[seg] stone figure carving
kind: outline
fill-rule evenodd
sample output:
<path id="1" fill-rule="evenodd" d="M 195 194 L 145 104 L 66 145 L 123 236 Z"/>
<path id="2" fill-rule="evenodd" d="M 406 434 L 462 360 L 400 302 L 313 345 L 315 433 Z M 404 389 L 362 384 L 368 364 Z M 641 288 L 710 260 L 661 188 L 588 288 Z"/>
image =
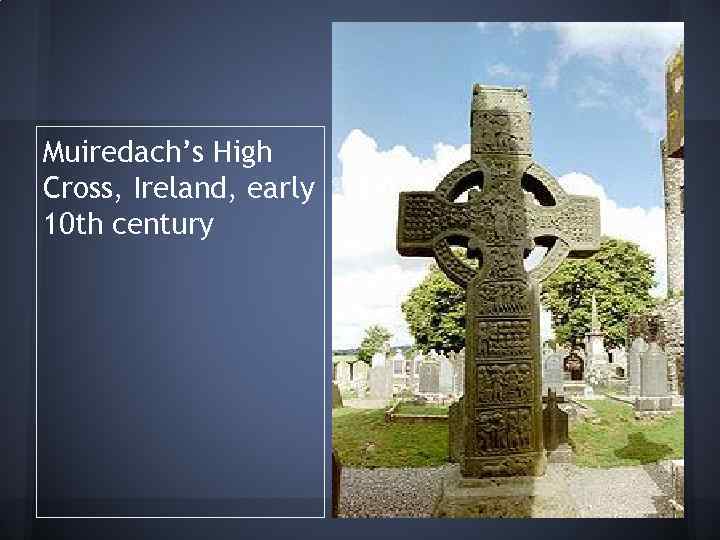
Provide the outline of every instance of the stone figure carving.
<path id="1" fill-rule="evenodd" d="M 553 177 L 533 161 L 531 152 L 530 107 L 525 90 L 474 85 L 471 110 L 471 159 L 449 172 L 433 191 L 400 193 L 397 248 L 403 256 L 433 256 L 445 275 L 466 290 L 467 317 L 464 396 L 462 406 L 464 421 L 463 443 L 462 474 L 469 477 L 536 475 L 544 471 L 541 418 L 538 283 L 553 272 L 567 256 L 587 256 L 600 247 L 599 201 L 595 198 L 567 195 Z M 545 257 L 531 272 L 525 270 L 522 259 L 536 245 L 548 248 Z M 452 250 L 453 245 L 465 247 L 469 258 L 479 260 L 477 267 L 463 261 Z M 468 191 L 468 202 L 455 202 L 464 191 Z"/>

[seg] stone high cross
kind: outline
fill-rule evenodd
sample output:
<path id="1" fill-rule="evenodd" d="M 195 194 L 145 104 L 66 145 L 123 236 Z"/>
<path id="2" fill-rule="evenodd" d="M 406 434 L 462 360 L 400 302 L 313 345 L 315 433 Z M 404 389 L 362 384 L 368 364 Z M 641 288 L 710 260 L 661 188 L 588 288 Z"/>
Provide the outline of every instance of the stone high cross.
<path id="1" fill-rule="evenodd" d="M 595 198 L 567 195 L 550 174 L 533 161 L 531 152 L 530 109 L 526 91 L 522 89 L 474 85 L 471 112 L 471 158 L 446 174 L 434 191 L 400 193 L 397 251 L 403 256 L 433 256 L 449 278 L 467 290 L 465 393 L 463 407 L 464 442 L 463 475 L 471 477 L 543 475 L 545 462 L 542 438 L 542 421 L 538 292 L 540 282 L 553 272 L 566 257 L 587 257 L 600 247 L 599 201 Z M 543 260 L 529 273 L 524 268 L 524 258 L 535 245 L 548 248 Z M 477 265 L 467 264 L 454 253 L 451 246 L 467 247 L 468 258 L 479 260 Z M 467 202 L 457 202 L 458 196 L 469 190 Z"/>

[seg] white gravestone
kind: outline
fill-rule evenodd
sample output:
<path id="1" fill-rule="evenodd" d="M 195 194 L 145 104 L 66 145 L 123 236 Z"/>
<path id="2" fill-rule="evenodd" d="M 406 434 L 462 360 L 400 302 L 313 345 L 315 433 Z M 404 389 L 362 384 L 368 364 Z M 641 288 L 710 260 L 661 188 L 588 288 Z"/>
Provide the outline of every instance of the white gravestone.
<path id="1" fill-rule="evenodd" d="M 439 354 L 439 392 L 445 395 L 449 395 L 453 393 L 453 366 L 449 358 L 443 354 Z"/>
<path id="2" fill-rule="evenodd" d="M 352 386 L 358 393 L 360 398 L 361 393 L 363 396 L 368 384 L 368 376 L 370 368 L 366 362 L 362 361 L 358 361 L 353 364 L 352 377 Z"/>
<path id="3" fill-rule="evenodd" d="M 341 389 L 348 388 L 351 380 L 350 365 L 346 361 L 342 360 L 336 364 L 336 382 Z"/>
<path id="4" fill-rule="evenodd" d="M 424 359 L 420 365 L 419 374 L 419 394 L 439 394 L 440 378 L 440 362 L 431 356 Z"/>
<path id="5" fill-rule="evenodd" d="M 628 395 L 640 395 L 641 371 L 641 355 L 648 349 L 647 345 L 642 337 L 636 337 L 633 341 L 629 352 L 627 356 L 627 361 Z"/>
<path id="6" fill-rule="evenodd" d="M 551 352 L 543 358 L 542 387 L 542 396 L 548 396 L 548 390 L 552 390 L 558 396 L 564 395 L 563 357 L 562 353 L 556 352 Z"/>
<path id="7" fill-rule="evenodd" d="M 392 375 L 392 366 L 388 365 L 383 365 L 381 366 L 375 366 L 370 369 L 369 378 L 369 391 L 371 399 L 383 400 L 387 400 L 391 399 L 393 394 Z"/>
<path id="8" fill-rule="evenodd" d="M 653 342 L 641 356 L 640 395 L 645 396 L 659 397 L 668 395 L 667 360 L 665 354 L 657 343 Z"/>

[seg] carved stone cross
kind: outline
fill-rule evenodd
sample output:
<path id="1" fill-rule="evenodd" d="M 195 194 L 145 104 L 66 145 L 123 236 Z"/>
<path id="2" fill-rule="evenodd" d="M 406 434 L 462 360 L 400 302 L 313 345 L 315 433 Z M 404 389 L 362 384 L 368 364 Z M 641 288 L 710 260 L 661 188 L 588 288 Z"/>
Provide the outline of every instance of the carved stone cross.
<path id="1" fill-rule="evenodd" d="M 567 195 L 550 174 L 533 161 L 531 152 L 530 111 L 526 90 L 474 85 L 471 112 L 471 158 L 448 173 L 434 191 L 400 193 L 397 251 L 403 256 L 433 256 L 449 278 L 467 290 L 465 388 L 463 434 L 464 443 L 463 474 L 472 477 L 538 475 L 544 472 L 542 425 L 538 284 L 554 271 L 566 257 L 586 257 L 600 247 L 599 201 L 595 198 Z M 543 260 L 529 273 L 524 269 L 524 258 L 535 245 L 548 248 Z M 452 246 L 466 247 L 469 258 L 478 260 L 477 267 L 462 261 L 452 250 Z M 468 190 L 467 203 L 456 200 Z"/>

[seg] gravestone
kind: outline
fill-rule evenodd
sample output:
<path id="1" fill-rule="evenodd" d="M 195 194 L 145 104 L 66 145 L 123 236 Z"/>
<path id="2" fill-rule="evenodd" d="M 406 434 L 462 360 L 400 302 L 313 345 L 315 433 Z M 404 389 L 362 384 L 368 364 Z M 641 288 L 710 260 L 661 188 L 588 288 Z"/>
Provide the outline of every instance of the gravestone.
<path id="1" fill-rule="evenodd" d="M 356 361 L 353 366 L 353 382 L 366 382 L 368 377 L 368 372 L 370 368 L 366 362 L 362 361 Z"/>
<path id="2" fill-rule="evenodd" d="M 440 391 L 440 361 L 430 356 L 427 357 L 421 362 L 419 370 L 419 394 L 438 394 Z"/>
<path id="3" fill-rule="evenodd" d="M 615 348 L 611 350 L 612 363 L 615 370 L 617 376 L 623 378 L 627 376 L 627 354 L 624 347 L 620 346 Z"/>
<path id="4" fill-rule="evenodd" d="M 552 351 L 544 357 L 543 362 L 542 387 L 542 394 L 547 395 L 548 390 L 552 390 L 557 396 L 564 396 L 564 390 L 563 363 L 562 353 Z"/>
<path id="5" fill-rule="evenodd" d="M 406 363 L 404 356 L 401 351 L 398 350 L 393 357 L 392 361 L 393 369 L 393 374 L 396 376 L 404 376 L 406 373 L 405 367 Z"/>
<path id="6" fill-rule="evenodd" d="M 416 354 L 413 360 L 413 373 L 416 375 L 420 374 L 419 373 L 419 367 L 424 357 L 421 353 L 417 353 L 419 354 Z"/>
<path id="7" fill-rule="evenodd" d="M 383 400 L 388 400 L 392 398 L 393 394 L 393 379 L 392 366 L 388 365 L 383 365 L 370 368 L 368 384 L 370 399 Z"/>
<path id="8" fill-rule="evenodd" d="M 667 363 L 665 354 L 657 343 L 651 343 L 646 350 L 641 355 L 640 378 L 640 396 L 664 396 L 668 395 L 667 382 Z"/>
<path id="9" fill-rule="evenodd" d="M 647 345 L 642 337 L 636 337 L 633 341 L 629 352 L 627 356 L 627 369 L 628 387 L 627 394 L 633 396 L 640 394 L 641 370 L 641 356 L 648 349 Z"/>
<path id="10" fill-rule="evenodd" d="M 343 408 L 344 406 L 341 393 L 339 388 L 337 384 L 333 382 L 332 387 L 332 409 L 339 408 Z"/>
<path id="11" fill-rule="evenodd" d="M 672 408 L 672 398 L 668 395 L 667 364 L 667 357 L 657 342 L 652 342 L 640 356 L 640 396 L 636 398 L 635 405 L 636 417 L 651 417 L 670 413 Z"/>
<path id="12" fill-rule="evenodd" d="M 358 361 L 353 364 L 352 381 L 352 386 L 357 392 L 359 397 L 364 397 L 368 384 L 368 379 L 370 367 L 365 361 Z"/>
<path id="13" fill-rule="evenodd" d="M 550 462 L 568 462 L 572 461 L 572 451 L 568 443 L 568 414 L 559 408 L 556 393 L 552 390 L 547 391 L 547 405 L 543 411 L 543 436 L 544 446 L 548 453 L 548 458 Z"/>
<path id="14" fill-rule="evenodd" d="M 450 359 L 443 354 L 439 355 L 439 366 L 440 370 L 439 375 L 439 392 L 444 395 L 449 395 L 453 393 L 453 365 Z"/>
<path id="15" fill-rule="evenodd" d="M 340 388 L 344 389 L 348 387 L 350 383 L 351 379 L 350 364 L 343 360 L 338 362 L 336 366 L 336 382 Z"/>
<path id="16" fill-rule="evenodd" d="M 335 449 L 332 449 L 332 483 L 331 487 L 332 493 L 332 502 L 331 515 L 334 519 L 338 517 L 341 483 L 342 469 L 342 465 Z"/>
<path id="17" fill-rule="evenodd" d="M 564 371 L 570 374 L 570 381 L 582 381 L 584 376 L 584 359 L 575 351 L 573 351 L 563 359 L 563 367 Z"/>
<path id="18" fill-rule="evenodd" d="M 455 397 L 459 398 L 463 396 L 464 392 L 464 383 L 465 361 L 465 350 L 464 348 L 454 356 L 453 376 L 453 393 Z"/>
<path id="19" fill-rule="evenodd" d="M 372 358 L 372 366 L 369 372 L 368 381 L 370 399 L 384 400 L 388 400 L 392 398 L 392 389 L 393 367 L 386 350 L 375 352 Z"/>
<path id="20" fill-rule="evenodd" d="M 466 339 L 465 392 L 463 400 L 463 456 L 461 470 L 464 477 L 538 476 L 544 473 L 544 451 L 542 443 L 542 411 L 540 389 L 539 283 L 554 271 L 568 256 L 588 256 L 600 247 L 599 201 L 594 198 L 566 194 L 555 179 L 531 159 L 530 110 L 526 90 L 474 85 L 471 112 L 471 158 L 448 173 L 434 191 L 400 193 L 397 249 L 403 256 L 432 256 L 445 274 L 466 291 Z M 511 505 L 525 505 L 532 497 L 530 488 L 514 497 L 483 499 L 482 489 L 471 503 L 463 503 L 458 482 L 443 485 L 444 493 L 438 515 L 509 515 Z M 535 245 L 548 248 L 544 258 L 530 273 L 524 269 L 523 258 Z M 469 258 L 479 261 L 477 267 L 463 261 L 452 251 L 452 246 L 465 246 Z M 460 194 L 469 190 L 467 202 L 456 202 Z"/>
<path id="21" fill-rule="evenodd" d="M 463 399 L 461 398 L 451 404 L 448 411 L 449 441 L 449 460 L 453 463 L 459 463 L 462 461 L 464 449 L 462 436 L 464 412 L 463 409 Z"/>

